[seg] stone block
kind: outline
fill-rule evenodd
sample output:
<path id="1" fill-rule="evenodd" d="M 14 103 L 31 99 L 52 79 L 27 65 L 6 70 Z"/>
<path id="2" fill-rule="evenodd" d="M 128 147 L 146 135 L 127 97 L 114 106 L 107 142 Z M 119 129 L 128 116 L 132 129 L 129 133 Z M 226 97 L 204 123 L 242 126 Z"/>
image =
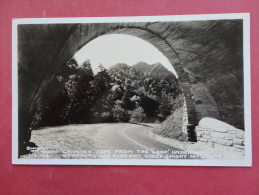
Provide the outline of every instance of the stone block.
<path id="1" fill-rule="evenodd" d="M 213 129 L 199 126 L 196 126 L 196 130 L 199 131 L 213 131 Z"/>
<path id="2" fill-rule="evenodd" d="M 233 137 L 226 136 L 225 138 L 224 136 L 224 139 L 229 140 L 233 140 Z"/>
<path id="3" fill-rule="evenodd" d="M 200 138 L 200 141 L 203 142 L 207 143 L 208 139 L 202 138 Z"/>
<path id="4" fill-rule="evenodd" d="M 243 139 L 245 138 L 245 136 L 244 132 L 237 132 L 235 135 L 236 138 Z"/>
<path id="5" fill-rule="evenodd" d="M 227 149 L 227 147 L 225 145 L 219 144 L 214 141 L 214 143 L 213 143 L 215 148 L 221 148 L 223 150 Z"/>
<path id="6" fill-rule="evenodd" d="M 245 146 L 235 145 L 234 146 L 234 147 L 240 149 L 245 150 Z"/>
<path id="7" fill-rule="evenodd" d="M 215 144 L 217 139 L 218 138 L 215 138 L 211 137 L 210 140 L 214 141 Z"/>
<path id="8" fill-rule="evenodd" d="M 211 142 L 207 142 L 207 145 L 214 148 L 215 146 L 213 145 L 215 144 Z"/>
<path id="9" fill-rule="evenodd" d="M 236 134 L 236 130 L 230 129 L 229 129 L 226 131 L 230 134 Z"/>
<path id="10" fill-rule="evenodd" d="M 228 132 L 227 129 L 223 128 L 214 128 L 214 130 L 215 132 L 226 133 Z"/>
<path id="11" fill-rule="evenodd" d="M 203 127 L 197 126 L 196 125 L 196 130 L 199 131 L 203 131 L 205 129 Z"/>
<path id="12" fill-rule="evenodd" d="M 242 150 L 234 147 L 228 147 L 229 150 L 239 152 Z"/>
<path id="13" fill-rule="evenodd" d="M 214 139 L 215 143 L 226 146 L 233 146 L 234 144 L 234 142 L 232 141 L 221 139 L 215 139 L 215 141 Z"/>
<path id="14" fill-rule="evenodd" d="M 205 136 L 206 135 L 210 135 L 212 133 L 209 131 L 204 131 Z"/>
<path id="15" fill-rule="evenodd" d="M 234 138 L 233 137 L 234 144 L 237 145 L 243 146 L 244 144 L 244 139 Z"/>
<path id="16" fill-rule="evenodd" d="M 205 131 L 212 132 L 214 132 L 214 129 L 212 128 L 205 128 Z"/>
<path id="17" fill-rule="evenodd" d="M 203 134 L 202 137 L 206 139 L 210 139 L 211 137 L 211 136 Z"/>
<path id="18" fill-rule="evenodd" d="M 227 132 L 226 137 L 235 138 L 235 134 L 232 134 L 228 133 Z"/>
<path id="19" fill-rule="evenodd" d="M 216 138 L 220 138 L 221 139 L 227 136 L 226 135 L 225 133 L 214 132 L 211 132 L 211 137 Z"/>
<path id="20" fill-rule="evenodd" d="M 208 143 L 214 143 L 214 140 L 210 139 L 208 139 Z"/>
<path id="21" fill-rule="evenodd" d="M 198 131 L 196 134 L 197 137 L 204 137 L 202 136 L 203 134 L 203 133 Z"/>

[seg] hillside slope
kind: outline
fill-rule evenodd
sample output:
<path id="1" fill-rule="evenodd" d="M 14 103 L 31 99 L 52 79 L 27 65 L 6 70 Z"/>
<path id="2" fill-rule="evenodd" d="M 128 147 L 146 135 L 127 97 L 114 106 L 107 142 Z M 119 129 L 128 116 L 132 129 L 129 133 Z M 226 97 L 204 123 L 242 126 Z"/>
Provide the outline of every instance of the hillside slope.
<path id="1" fill-rule="evenodd" d="M 151 64 L 152 65 L 145 63 L 147 62 L 139 62 L 131 67 L 135 68 L 138 72 L 139 71 L 151 77 L 155 77 L 159 79 L 163 79 L 167 81 L 173 82 L 176 78 L 174 74 L 166 69 L 163 65 L 159 63 Z"/>

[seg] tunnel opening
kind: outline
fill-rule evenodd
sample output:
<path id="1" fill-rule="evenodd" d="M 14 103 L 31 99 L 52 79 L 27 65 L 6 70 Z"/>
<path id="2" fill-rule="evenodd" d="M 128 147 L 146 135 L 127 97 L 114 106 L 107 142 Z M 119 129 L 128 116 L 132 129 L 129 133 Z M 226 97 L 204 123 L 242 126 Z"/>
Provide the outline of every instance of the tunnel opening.
<path id="1" fill-rule="evenodd" d="M 163 128 L 170 129 L 171 132 L 163 131 L 164 136 L 170 136 L 175 130 L 174 138 L 187 139 L 188 119 L 185 99 L 181 85 L 177 78 L 176 73 L 169 61 L 159 50 L 147 42 L 138 38 L 128 35 L 105 35 L 95 39 L 88 43 L 83 47 L 64 65 L 56 72 L 50 84 L 43 94 L 39 102 L 36 114 L 32 123 L 34 129 L 40 126 L 51 126 L 73 124 L 113 122 L 152 123 L 161 123 L 167 120 Z M 179 117 L 168 117 L 177 110 Z M 75 90 L 83 90 L 88 91 L 86 95 Z M 81 108 L 81 114 L 77 112 Z M 91 105 L 86 103 L 92 101 Z M 89 110 L 85 113 L 83 110 Z M 102 82 L 101 86 L 98 82 Z"/>
<path id="2" fill-rule="evenodd" d="M 237 19 L 234 23 L 226 20 L 216 20 L 214 21 L 182 21 L 178 22 L 110 23 L 72 24 L 67 24 L 29 25 L 29 28 L 25 27 L 19 28 L 19 49 L 20 51 L 19 56 L 19 97 L 19 136 L 19 142 L 21 146 L 24 142 L 24 140 L 28 140 L 26 132 L 28 131 L 30 122 L 35 113 L 40 100 L 52 80 L 57 78 L 56 74 L 78 50 L 91 41 L 104 35 L 117 34 L 122 34 L 131 35 L 142 39 L 150 43 L 163 53 L 170 63 L 175 69 L 183 89 L 186 105 L 188 117 L 188 124 L 195 127 L 200 119 L 209 115 L 214 112 L 218 112 L 214 106 L 216 101 L 217 107 L 221 109 L 221 119 L 242 129 L 244 125 L 243 87 L 239 86 L 242 79 L 243 68 L 242 53 L 242 21 Z M 206 104 L 202 104 L 209 89 L 214 97 L 213 101 L 209 97 Z M 207 87 L 207 90 L 201 87 L 200 82 L 196 82 L 198 77 Z M 207 105 L 211 105 L 212 112 L 203 112 Z M 31 39 L 39 45 L 29 45 Z M 44 39 L 39 36 L 33 36 L 35 33 L 39 35 L 44 35 Z M 42 56 L 37 58 L 37 53 Z M 196 26 L 195 31 L 192 26 Z M 187 71 L 192 73 L 192 75 L 187 73 Z M 42 55 L 39 51 L 43 51 Z M 43 59 L 42 62 L 38 59 Z M 200 95 L 201 98 L 196 98 Z M 196 90 L 198 88 L 203 90 Z"/>

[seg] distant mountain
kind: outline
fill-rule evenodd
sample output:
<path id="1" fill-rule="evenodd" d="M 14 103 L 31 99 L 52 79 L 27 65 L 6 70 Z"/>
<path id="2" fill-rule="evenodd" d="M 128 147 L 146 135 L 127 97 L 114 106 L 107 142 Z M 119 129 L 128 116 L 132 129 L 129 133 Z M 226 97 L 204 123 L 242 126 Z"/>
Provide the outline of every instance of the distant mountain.
<path id="1" fill-rule="evenodd" d="M 174 106 L 174 101 L 182 92 L 182 90 L 178 80 L 174 75 L 159 63 L 154 64 L 150 65 L 144 62 L 140 62 L 132 66 L 123 63 L 119 63 L 114 65 L 108 69 L 108 73 L 112 81 L 113 89 L 115 92 L 117 88 L 117 90 L 122 92 L 122 96 L 119 102 L 121 102 L 122 108 L 129 110 L 132 114 L 134 109 L 140 109 L 141 112 L 136 115 L 137 117 L 142 112 L 141 109 L 144 109 L 143 113 L 145 113 L 151 121 L 157 120 L 162 121 L 166 119 L 171 113 L 171 111 Z"/>
<path id="2" fill-rule="evenodd" d="M 124 63 L 118 63 L 114 65 L 109 67 L 108 70 L 108 71 L 117 70 L 115 69 L 127 70 L 131 67 L 130 66 Z"/>
<path id="3" fill-rule="evenodd" d="M 131 67 L 135 68 L 138 72 L 139 71 L 147 75 L 147 76 L 154 77 L 161 79 L 167 80 L 168 81 L 172 81 L 176 78 L 174 74 L 166 69 L 162 64 L 158 63 L 157 63 L 150 65 L 145 62 L 139 62 Z"/>
<path id="4" fill-rule="evenodd" d="M 124 63 L 118 63 L 112 66 L 107 70 L 114 83 L 122 86 L 123 88 L 128 89 L 135 91 L 141 91 L 147 95 L 151 98 L 154 98 L 154 96 L 160 97 L 162 92 L 166 92 L 166 94 L 171 93 L 175 97 L 180 93 L 181 89 L 180 85 L 178 80 L 173 73 L 167 70 L 164 66 L 159 63 L 154 64 L 150 65 L 144 62 L 140 62 L 132 66 L 130 66 Z"/>

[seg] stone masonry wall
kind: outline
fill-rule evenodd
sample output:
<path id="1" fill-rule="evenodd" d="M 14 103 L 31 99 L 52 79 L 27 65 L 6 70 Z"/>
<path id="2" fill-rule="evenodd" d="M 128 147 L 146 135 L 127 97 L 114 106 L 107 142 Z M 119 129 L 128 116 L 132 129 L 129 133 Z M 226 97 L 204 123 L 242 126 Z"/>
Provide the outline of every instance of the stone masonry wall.
<path id="1" fill-rule="evenodd" d="M 182 128 L 182 132 L 186 134 L 187 134 L 187 130 L 188 120 L 188 115 L 186 103 L 185 99 L 184 98 L 183 113 Z"/>
<path id="2" fill-rule="evenodd" d="M 200 142 L 204 142 L 213 147 L 217 145 L 219 145 L 227 147 L 227 149 L 239 152 L 244 152 L 245 146 L 244 147 L 245 141 L 245 136 L 244 131 L 239 129 L 233 128 L 212 127 L 197 126 L 196 129 L 197 141 Z"/>

